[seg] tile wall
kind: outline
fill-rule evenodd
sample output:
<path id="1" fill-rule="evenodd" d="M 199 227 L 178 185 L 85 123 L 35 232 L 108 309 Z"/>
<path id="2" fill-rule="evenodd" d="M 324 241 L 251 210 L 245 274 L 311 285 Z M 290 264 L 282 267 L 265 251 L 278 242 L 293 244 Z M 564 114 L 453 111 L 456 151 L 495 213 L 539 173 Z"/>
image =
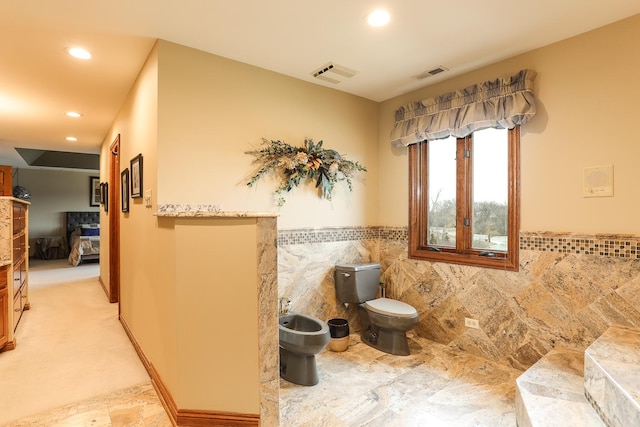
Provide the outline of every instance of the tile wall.
<path id="1" fill-rule="evenodd" d="M 278 231 L 278 294 L 292 300 L 292 310 L 313 315 L 325 320 L 335 317 L 347 317 L 353 332 L 359 329 L 355 307 L 336 303 L 332 267 L 337 263 L 380 262 L 388 296 L 412 304 L 419 313 L 420 319 L 415 331 L 423 337 L 522 369 L 529 367 L 552 348 L 559 347 L 583 350 L 612 324 L 640 327 L 640 237 L 629 235 L 579 235 L 567 233 L 545 233 L 522 232 L 520 236 L 520 270 L 512 272 L 407 259 L 407 229 L 387 227 L 338 228 L 284 230 Z M 465 316 L 479 320 L 480 329 L 471 329 L 464 326 Z"/>

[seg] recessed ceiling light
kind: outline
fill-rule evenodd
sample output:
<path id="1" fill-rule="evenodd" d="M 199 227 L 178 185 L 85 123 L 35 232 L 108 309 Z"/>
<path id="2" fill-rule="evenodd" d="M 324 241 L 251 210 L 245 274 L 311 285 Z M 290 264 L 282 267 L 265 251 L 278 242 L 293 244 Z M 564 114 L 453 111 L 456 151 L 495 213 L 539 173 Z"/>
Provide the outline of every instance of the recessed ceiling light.
<path id="1" fill-rule="evenodd" d="M 389 23 L 390 19 L 389 13 L 384 10 L 377 10 L 372 12 L 367 15 L 367 23 L 372 26 L 377 27 L 383 26 Z"/>
<path id="2" fill-rule="evenodd" d="M 67 51 L 70 55 L 76 58 L 81 59 L 89 59 L 91 58 L 91 54 L 86 50 L 82 48 L 76 47 L 72 47 L 74 48 L 68 48 Z"/>
<path id="3" fill-rule="evenodd" d="M 76 118 L 82 117 L 82 114 L 78 112 L 72 111 L 70 111 L 65 114 L 69 117 Z"/>
<path id="4" fill-rule="evenodd" d="M 73 142 L 77 141 L 77 138 L 75 137 L 70 136 L 66 137 L 67 142 L 68 141 L 72 141 Z"/>

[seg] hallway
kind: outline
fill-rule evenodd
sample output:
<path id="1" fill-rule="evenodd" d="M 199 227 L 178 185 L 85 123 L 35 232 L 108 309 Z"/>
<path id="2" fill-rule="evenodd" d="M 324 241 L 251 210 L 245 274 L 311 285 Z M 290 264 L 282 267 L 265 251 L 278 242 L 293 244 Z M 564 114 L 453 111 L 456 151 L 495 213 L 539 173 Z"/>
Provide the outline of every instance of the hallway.
<path id="1" fill-rule="evenodd" d="M 109 304 L 98 280 L 99 264 L 89 263 L 74 267 L 63 260 L 50 261 L 33 260 L 30 265 L 29 278 L 31 310 L 25 311 L 16 332 L 16 350 L 0 353 L 0 376 L 3 387 L 11 392 L 4 393 L 0 407 L 0 426 L 66 425 L 118 426 L 167 426 L 171 425 L 151 385 L 149 377 L 118 320 L 118 308 L 116 304 Z"/>

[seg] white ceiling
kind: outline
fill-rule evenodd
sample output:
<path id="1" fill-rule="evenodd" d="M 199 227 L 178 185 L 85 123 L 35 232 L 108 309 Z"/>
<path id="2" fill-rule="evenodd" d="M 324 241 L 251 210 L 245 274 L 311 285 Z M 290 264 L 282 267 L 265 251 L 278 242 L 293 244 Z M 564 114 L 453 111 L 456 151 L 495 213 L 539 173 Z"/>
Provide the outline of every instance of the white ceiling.
<path id="1" fill-rule="evenodd" d="M 271 0 L 117 0 L 103 1 L 81 0 L 1 0 L 0 6 L 0 163 L 26 168 L 25 163 L 15 155 L 14 147 L 97 153 L 105 135 L 157 37 L 377 101 L 381 101 L 489 64 L 640 13 L 640 0 L 539 0 L 535 3 L 509 0 L 460 0 L 444 1 L 422 0 Z M 336 85 L 314 79 L 310 73 L 330 61 L 357 71 L 357 75 Z M 364 21 L 365 14 L 381 6 L 391 13 L 391 23 L 383 28 L 371 28 Z M 66 55 L 65 47 L 82 46 L 92 51 L 93 60 L 80 61 Z M 450 71 L 422 80 L 413 77 L 438 66 L 448 67 Z M 78 110 L 85 115 L 79 119 L 66 118 L 65 111 Z M 74 144 L 64 140 L 69 134 L 78 137 Z"/>

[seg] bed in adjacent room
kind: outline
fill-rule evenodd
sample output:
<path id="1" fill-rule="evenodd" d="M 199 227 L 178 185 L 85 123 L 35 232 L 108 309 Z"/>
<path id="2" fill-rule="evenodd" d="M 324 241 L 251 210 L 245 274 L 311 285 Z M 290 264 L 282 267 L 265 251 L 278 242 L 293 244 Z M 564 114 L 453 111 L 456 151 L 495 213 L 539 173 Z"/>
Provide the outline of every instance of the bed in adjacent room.
<path id="1" fill-rule="evenodd" d="M 100 250 L 100 226 L 99 222 L 100 211 L 88 212 L 66 212 L 66 233 L 69 244 L 70 250 L 68 261 L 71 265 L 76 266 L 88 260 L 99 260 Z"/>

